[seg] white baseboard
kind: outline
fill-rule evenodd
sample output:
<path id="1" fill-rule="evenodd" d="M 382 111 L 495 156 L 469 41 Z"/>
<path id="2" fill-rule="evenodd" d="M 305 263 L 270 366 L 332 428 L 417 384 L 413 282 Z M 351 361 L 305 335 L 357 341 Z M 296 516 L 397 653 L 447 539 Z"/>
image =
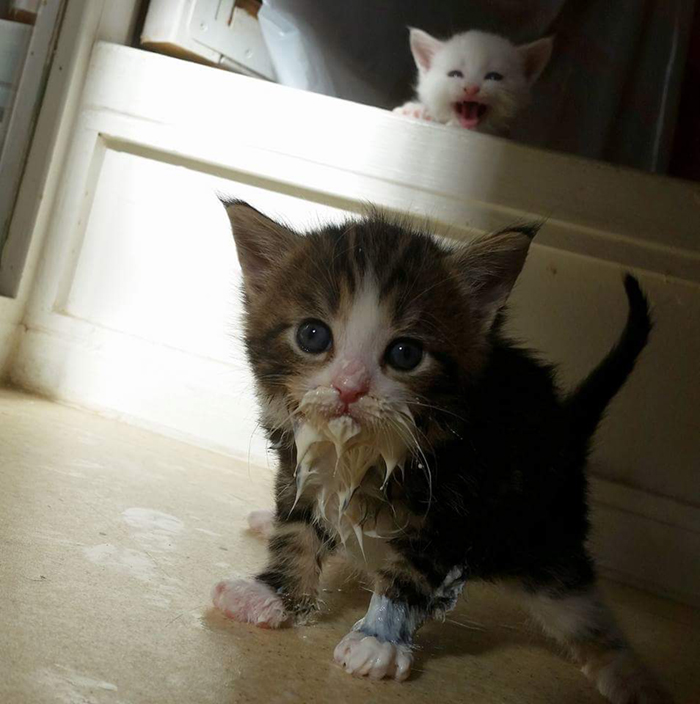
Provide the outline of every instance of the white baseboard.
<path id="1" fill-rule="evenodd" d="M 96 328 L 89 342 L 33 328 L 24 331 L 11 378 L 15 385 L 68 404 L 79 406 L 196 445 L 249 461 L 252 467 L 268 465 L 263 435 L 255 429 L 257 408 L 248 373 L 243 366 L 200 357 L 112 331 Z M 700 605 L 700 508 L 592 476 L 591 485 L 594 532 L 592 545 L 604 576 L 694 605 Z"/>
<path id="2" fill-rule="evenodd" d="M 265 440 L 257 425 L 257 405 L 248 371 L 242 365 L 201 357 L 143 339 L 96 327 L 88 340 L 31 328 L 24 331 L 9 378 L 12 385 L 55 400 L 87 409 L 193 444 L 258 464 L 266 463 Z"/>

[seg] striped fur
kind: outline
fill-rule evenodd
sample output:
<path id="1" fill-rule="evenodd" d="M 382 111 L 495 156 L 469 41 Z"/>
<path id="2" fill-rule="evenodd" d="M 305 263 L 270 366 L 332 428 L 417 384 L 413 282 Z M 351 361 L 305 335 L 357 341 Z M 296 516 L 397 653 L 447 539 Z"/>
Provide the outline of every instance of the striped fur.
<path id="1" fill-rule="evenodd" d="M 553 369 L 502 336 L 505 302 L 523 265 L 536 228 L 516 227 L 456 248 L 376 213 L 340 226 L 326 226 L 302 236 L 266 218 L 245 203 L 227 203 L 245 282 L 245 340 L 261 403 L 262 421 L 278 459 L 275 521 L 266 569 L 249 586 L 256 604 L 262 584 L 280 601 L 263 600 L 266 609 L 306 620 L 316 607 L 318 583 L 325 558 L 341 549 L 373 575 L 374 595 L 367 614 L 336 649 L 335 659 L 355 676 L 406 678 L 414 634 L 423 622 L 450 610 L 469 580 L 502 580 L 519 585 L 524 601 L 548 633 L 565 644 L 605 695 L 618 704 L 664 701 L 662 694 L 637 661 L 595 593 L 595 568 L 585 546 L 588 534 L 585 466 L 592 435 L 609 400 L 620 389 L 646 342 L 650 326 L 647 303 L 634 278 L 625 281 L 631 313 L 621 341 L 574 395 L 566 397 L 555 386 Z M 309 351 L 298 341 L 300 326 L 310 319 L 326 326 L 333 340 L 323 349 Z M 394 341 L 410 339 L 424 354 L 408 371 L 393 367 L 389 353 Z M 341 390 L 362 383 L 352 403 L 342 400 Z M 240 602 L 245 591 L 237 581 L 232 591 Z M 256 621 L 248 606 L 237 618 Z M 343 427 L 343 439 L 330 429 Z"/>

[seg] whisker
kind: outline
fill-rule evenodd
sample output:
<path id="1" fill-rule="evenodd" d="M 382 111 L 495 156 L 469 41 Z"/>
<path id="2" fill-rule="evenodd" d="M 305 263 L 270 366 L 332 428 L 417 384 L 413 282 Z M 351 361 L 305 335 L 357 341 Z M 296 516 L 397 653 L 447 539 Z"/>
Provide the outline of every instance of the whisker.
<path id="1" fill-rule="evenodd" d="M 407 405 L 414 405 L 431 409 L 450 415 L 456 418 L 465 422 L 468 422 L 466 418 L 450 410 L 443 407 L 432 404 L 426 403 L 419 401 L 407 401 Z"/>
<path id="2" fill-rule="evenodd" d="M 418 463 L 423 468 L 428 480 L 428 505 L 426 511 L 426 516 L 432 504 L 433 495 L 432 478 L 432 472 L 426 456 L 415 435 L 412 431 L 411 427 L 420 433 L 418 428 L 413 424 L 410 428 L 407 422 L 405 413 L 397 412 L 394 417 L 387 417 L 395 424 L 395 428 L 402 438 L 405 438 L 404 432 L 408 434 L 411 444 L 418 454 L 416 459 L 420 461 Z"/>

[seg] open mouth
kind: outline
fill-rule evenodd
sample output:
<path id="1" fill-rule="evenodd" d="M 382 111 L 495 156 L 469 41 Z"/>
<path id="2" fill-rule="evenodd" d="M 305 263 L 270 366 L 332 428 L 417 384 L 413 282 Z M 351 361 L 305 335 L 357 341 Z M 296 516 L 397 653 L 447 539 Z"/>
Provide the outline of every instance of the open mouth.
<path id="1" fill-rule="evenodd" d="M 475 101 L 463 101 L 455 103 L 454 108 L 459 122 L 461 126 L 467 129 L 475 129 L 486 115 L 488 108 L 486 104 Z"/>

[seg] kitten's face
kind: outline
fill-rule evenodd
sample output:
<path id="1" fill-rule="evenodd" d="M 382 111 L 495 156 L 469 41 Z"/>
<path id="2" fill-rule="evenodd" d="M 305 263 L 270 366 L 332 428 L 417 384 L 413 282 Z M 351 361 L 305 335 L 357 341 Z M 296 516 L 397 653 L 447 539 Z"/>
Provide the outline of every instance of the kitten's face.
<path id="1" fill-rule="evenodd" d="M 432 434 L 449 431 L 449 424 L 461 401 L 459 392 L 480 369 L 487 353 L 486 337 L 496 311 L 503 304 L 524 260 L 531 233 L 507 232 L 460 250 L 450 250 L 433 239 L 375 217 L 341 226 L 330 226 L 302 237 L 268 219 L 245 204 L 228 205 L 244 277 L 246 297 L 246 343 L 262 399 L 266 426 L 291 431 L 306 421 L 320 428 L 337 418 L 351 418 L 368 436 L 399 432 Z"/>
<path id="2" fill-rule="evenodd" d="M 477 131 L 498 134 L 507 132 L 516 116 L 529 100 L 530 88 L 550 59 L 552 40 L 548 38 L 517 48 L 503 37 L 476 31 L 459 34 L 444 42 L 435 39 L 421 30 L 411 31 L 411 48 L 419 70 L 417 93 L 421 101 L 437 121 Z"/>

